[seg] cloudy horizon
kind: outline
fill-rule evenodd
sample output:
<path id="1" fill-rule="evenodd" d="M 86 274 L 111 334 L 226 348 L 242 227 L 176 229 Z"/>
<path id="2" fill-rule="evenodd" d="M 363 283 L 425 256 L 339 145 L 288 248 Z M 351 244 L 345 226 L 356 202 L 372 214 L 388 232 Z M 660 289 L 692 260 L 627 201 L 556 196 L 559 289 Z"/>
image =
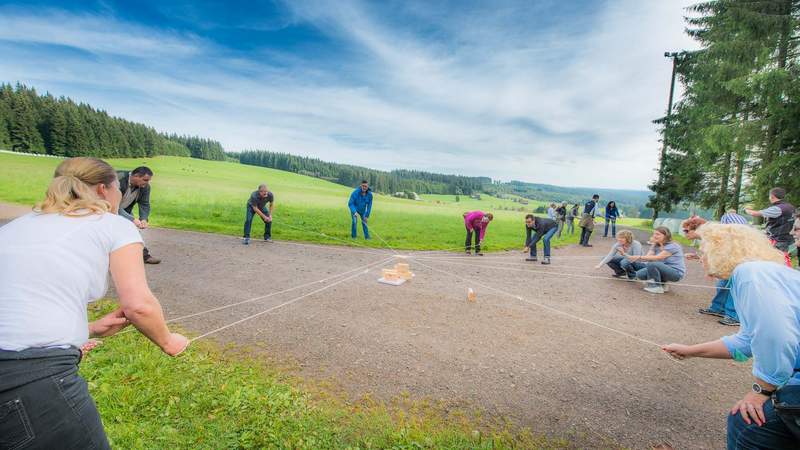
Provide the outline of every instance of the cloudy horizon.
<path id="1" fill-rule="evenodd" d="M 192 2 L 149 3 L 33 1 L 22 5 L 0 2 L 0 79 L 63 95 L 164 132 L 195 135 L 221 141 L 227 151 L 266 149 L 386 170 L 413 169 L 566 186 L 644 190 L 654 177 L 660 145 L 658 131 L 651 121 L 665 114 L 671 67 L 663 52 L 697 47 L 684 33 L 687 1 L 515 1 L 486 3 L 368 2 L 346 0 L 331 8 L 323 1 L 259 2 L 245 5 Z"/>

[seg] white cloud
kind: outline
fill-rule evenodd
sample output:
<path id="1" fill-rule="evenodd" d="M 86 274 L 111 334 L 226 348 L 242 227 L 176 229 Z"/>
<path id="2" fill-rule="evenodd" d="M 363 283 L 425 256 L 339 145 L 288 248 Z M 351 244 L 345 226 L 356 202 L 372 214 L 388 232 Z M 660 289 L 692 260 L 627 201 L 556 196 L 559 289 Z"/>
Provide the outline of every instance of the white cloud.
<path id="1" fill-rule="evenodd" d="M 285 55 L 282 66 L 270 66 L 256 59 L 228 56 L 217 45 L 192 35 L 150 29 L 103 16 L 71 16 L 58 12 L 36 15 L 0 14 L 0 69 L 5 76 L 84 101 L 132 120 L 144 122 L 163 130 L 218 138 L 228 149 L 265 148 L 380 168 L 412 168 L 568 185 L 643 189 L 652 178 L 658 150 L 658 135 L 650 120 L 664 114 L 670 67 L 662 52 L 693 45 L 683 34 L 682 7 L 676 2 L 636 1 L 612 2 L 595 16 L 573 18 L 576 24 L 590 28 L 584 32 L 550 26 L 545 31 L 525 28 L 526 16 L 542 13 L 534 9 L 516 15 L 508 7 L 451 16 L 422 4 L 408 4 L 406 13 L 429 19 L 440 33 L 432 38 L 409 26 L 402 27 L 357 2 L 291 4 L 295 20 L 313 24 L 357 55 L 332 67 L 303 59 L 302 55 Z M 25 43 L 56 44 L 92 53 L 92 58 L 41 47 L 30 48 Z"/>

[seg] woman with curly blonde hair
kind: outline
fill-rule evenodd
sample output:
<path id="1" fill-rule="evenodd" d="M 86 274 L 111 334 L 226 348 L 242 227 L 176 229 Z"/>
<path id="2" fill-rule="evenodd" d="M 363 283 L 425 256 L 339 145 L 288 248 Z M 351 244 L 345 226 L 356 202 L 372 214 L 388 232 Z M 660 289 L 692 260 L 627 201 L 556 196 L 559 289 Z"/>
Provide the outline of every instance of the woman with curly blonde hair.
<path id="1" fill-rule="evenodd" d="M 186 338 L 167 329 L 160 304 L 148 288 L 142 256 L 142 239 L 133 223 L 116 215 L 121 197 L 116 171 L 104 161 L 93 158 L 71 158 L 63 161 L 57 168 L 44 198 L 31 213 L 21 217 L 0 228 L 0 380 L 0 439 L 2 448 L 110 448 L 101 420 L 84 380 L 78 373 L 82 345 L 91 337 L 111 336 L 131 323 L 166 353 L 175 356 L 189 345 Z M 87 321 L 87 304 L 105 296 L 109 270 L 119 297 L 119 308 L 94 322 Z"/>
<path id="2" fill-rule="evenodd" d="M 753 359 L 754 382 L 750 391 L 734 405 L 728 418 L 727 441 L 729 449 L 748 448 L 790 449 L 800 447 L 800 273 L 785 266 L 782 253 L 774 248 L 763 234 L 748 226 L 707 224 L 698 229 L 701 239 L 702 261 L 707 275 L 717 278 L 730 280 L 730 291 L 741 321 L 739 333 L 718 340 L 694 345 L 672 344 L 662 346 L 663 350 L 678 358 L 699 357 L 741 360 Z"/>

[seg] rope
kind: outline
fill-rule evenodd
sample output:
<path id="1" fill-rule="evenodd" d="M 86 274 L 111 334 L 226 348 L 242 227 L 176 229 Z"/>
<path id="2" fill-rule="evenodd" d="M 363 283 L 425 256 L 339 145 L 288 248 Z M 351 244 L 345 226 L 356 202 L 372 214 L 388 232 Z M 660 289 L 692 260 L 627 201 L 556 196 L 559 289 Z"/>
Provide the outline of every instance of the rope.
<path id="1" fill-rule="evenodd" d="M 356 246 L 371 250 L 377 252 L 381 252 L 386 253 L 384 250 L 371 247 L 364 245 L 354 241 L 349 241 L 333 236 L 324 233 L 319 231 L 311 230 L 305 228 L 294 226 L 285 222 L 281 222 L 280 225 L 285 226 L 297 230 L 317 234 L 324 237 L 342 242 L 350 246 Z"/>
<path id="2" fill-rule="evenodd" d="M 244 318 L 213 330 L 191 339 L 190 342 L 192 342 L 240 324 L 244 322 L 271 312 L 275 310 L 294 303 L 298 301 L 311 296 L 364 274 L 368 273 L 372 267 L 371 267 L 360 272 L 342 279 L 310 292 L 292 299 L 280 304 L 269 308 L 265 310 L 248 316 Z M 387 259 L 371 265 L 376 266 L 383 264 L 389 260 Z"/>
<path id="3" fill-rule="evenodd" d="M 503 267 L 462 263 L 447 261 L 448 264 L 454 265 L 458 265 L 476 268 L 482 268 L 500 270 L 505 270 L 540 274 L 552 276 L 557 276 L 594 279 L 610 281 L 628 282 L 625 279 L 611 278 L 600 276 L 589 275 L 550 271 L 544 270 L 531 270 L 519 269 L 511 267 Z M 715 286 L 698 285 L 683 283 L 668 283 L 672 286 L 677 286 L 710 289 L 729 289 L 727 288 L 719 288 Z M 641 280 L 635 279 L 631 280 L 640 283 L 647 283 L 647 280 Z M 414 260 L 428 260 L 426 257 L 419 257 Z"/>
<path id="4" fill-rule="evenodd" d="M 638 341 L 650 345 L 656 346 L 660 348 L 661 344 L 634 335 L 581 317 L 540 303 L 525 299 L 521 296 L 510 293 L 501 289 L 490 286 L 466 277 L 443 270 L 432 267 L 421 262 L 417 261 L 417 264 L 432 270 L 461 279 L 468 282 L 494 291 L 517 300 L 545 309 L 554 313 L 568 317 L 606 330 Z"/>

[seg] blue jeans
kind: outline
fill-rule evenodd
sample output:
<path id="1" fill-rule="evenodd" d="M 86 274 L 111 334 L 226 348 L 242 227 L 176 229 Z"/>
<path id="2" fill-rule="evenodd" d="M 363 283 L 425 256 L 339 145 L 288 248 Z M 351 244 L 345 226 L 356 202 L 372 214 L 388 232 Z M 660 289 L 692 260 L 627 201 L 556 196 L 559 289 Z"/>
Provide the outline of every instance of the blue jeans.
<path id="1" fill-rule="evenodd" d="M 636 271 L 636 277 L 641 280 L 652 280 L 657 284 L 662 284 L 662 282 L 676 282 L 682 279 L 683 275 L 675 269 L 662 262 L 647 262 L 645 267 Z"/>
<path id="2" fill-rule="evenodd" d="M 244 226 L 244 232 L 243 237 L 250 238 L 252 223 L 253 219 L 256 214 L 249 204 L 246 211 L 246 218 Z M 271 222 L 265 222 L 264 240 L 271 238 Z M 269 210 L 265 207 L 262 211 L 266 216 L 270 217 Z"/>
<path id="3" fill-rule="evenodd" d="M 363 220 L 363 214 L 359 212 L 357 215 L 352 215 L 351 234 L 352 239 L 357 237 L 357 221 L 358 221 L 357 217 L 361 219 L 363 234 L 365 239 L 370 239 L 367 223 Z"/>
<path id="4" fill-rule="evenodd" d="M 606 221 L 605 226 L 604 237 L 608 236 L 609 227 L 609 223 L 611 224 L 612 232 L 612 237 L 616 237 L 616 219 L 611 219 L 607 218 Z"/>
<path id="5" fill-rule="evenodd" d="M 539 240 L 541 239 L 543 243 L 544 253 L 544 257 L 550 257 L 550 248 L 551 250 L 550 241 L 553 236 L 558 230 L 558 228 L 553 228 L 548 231 L 542 235 L 535 233 L 529 244 L 530 248 L 530 257 L 537 257 L 537 251 L 536 247 Z"/>
<path id="6" fill-rule="evenodd" d="M 717 288 L 715 296 L 713 298 L 709 309 L 716 312 L 722 313 L 727 317 L 731 318 L 738 321 L 738 316 L 735 309 L 733 298 L 729 289 L 724 289 L 729 286 L 729 280 L 719 280 L 717 283 Z"/>
<path id="7" fill-rule="evenodd" d="M 19 352 L 0 350 L 0 448 L 31 448 L 110 449 L 97 408 L 89 393 L 87 383 L 78 373 L 78 365 L 82 355 L 76 347 L 65 349 L 30 348 Z"/>
<path id="8" fill-rule="evenodd" d="M 619 263 L 622 270 L 624 270 L 627 275 L 629 279 L 635 279 L 637 275 L 638 271 L 646 268 L 646 264 L 642 262 L 638 261 L 631 261 L 624 257 Z"/>
<path id="9" fill-rule="evenodd" d="M 764 403 L 763 409 L 766 422 L 760 427 L 754 422 L 749 425 L 745 423 L 738 412 L 734 415 L 727 415 L 727 450 L 756 449 L 797 449 L 800 445 L 800 436 L 793 434 L 791 427 L 793 423 L 796 433 L 800 412 L 800 386 L 794 385 L 782 387 L 777 394 L 780 403 L 798 409 L 793 418 L 791 413 L 781 412 L 780 417 L 771 399 Z M 789 420 L 790 425 L 786 425 Z"/>

